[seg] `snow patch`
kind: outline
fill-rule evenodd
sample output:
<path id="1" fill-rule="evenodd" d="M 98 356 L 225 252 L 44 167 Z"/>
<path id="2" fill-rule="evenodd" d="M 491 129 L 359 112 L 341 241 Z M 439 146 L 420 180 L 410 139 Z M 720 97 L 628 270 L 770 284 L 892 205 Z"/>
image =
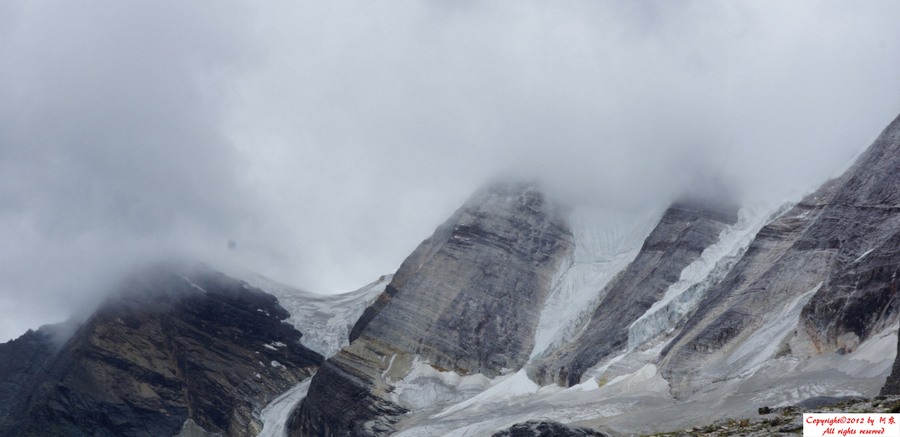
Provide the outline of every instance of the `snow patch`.
<path id="1" fill-rule="evenodd" d="M 500 402 L 508 402 L 513 399 L 529 395 L 535 394 L 540 387 L 528 378 L 526 371 L 522 369 L 489 389 L 467 400 L 454 405 L 440 413 L 431 417 L 436 418 L 442 418 L 470 407 L 480 404 Z"/>
<path id="2" fill-rule="evenodd" d="M 836 367 L 842 372 L 857 378 L 868 378 L 888 373 L 891 369 L 897 355 L 898 335 L 898 329 L 900 329 L 900 322 L 895 324 L 874 335 L 858 346 L 856 350 L 849 354 L 843 356 L 845 359 Z"/>
<path id="3" fill-rule="evenodd" d="M 403 405 L 415 410 L 421 410 L 449 404 L 454 404 L 470 398 L 489 388 L 497 379 L 493 381 L 482 374 L 467 375 L 463 376 L 451 371 L 440 371 L 436 369 L 427 362 L 416 357 L 413 362 L 411 370 L 403 379 L 394 384 L 394 389 L 392 393 L 392 401 Z"/>
<path id="4" fill-rule="evenodd" d="M 626 392 L 647 391 L 664 393 L 668 391 L 669 387 L 667 383 L 659 376 L 657 368 L 654 364 L 646 364 L 634 373 L 618 376 L 606 384 L 597 388 L 600 389 L 608 396 L 615 394 L 621 394 Z M 662 380 L 663 384 L 659 384 L 659 380 Z"/>
<path id="5" fill-rule="evenodd" d="M 502 379 L 491 388 L 477 396 L 450 407 L 438 414 L 418 417 L 416 423 L 399 433 L 397 437 L 466 436 L 488 436 L 513 424 L 535 419 L 544 419 L 568 423 L 612 417 L 633 411 L 647 399 L 657 403 L 669 403 L 668 385 L 658 373 L 654 365 L 646 365 L 629 375 L 618 379 L 615 384 L 601 386 L 593 379 L 567 389 L 554 385 L 538 388 L 522 371 Z"/>
<path id="6" fill-rule="evenodd" d="M 751 402 L 756 405 L 781 406 L 794 405 L 808 398 L 819 396 L 841 397 L 846 396 L 872 397 L 878 394 L 892 368 L 897 352 L 897 331 L 900 325 L 895 323 L 861 343 L 855 351 L 849 354 L 827 353 L 815 356 L 801 362 L 795 358 L 783 357 L 765 362 L 751 377 L 738 380 L 741 385 L 738 392 L 751 393 L 757 391 L 761 393 L 752 398 Z M 732 387 L 725 387 L 724 390 L 735 391 Z"/>
<path id="7" fill-rule="evenodd" d="M 570 387 L 569 389 L 573 390 L 588 391 L 598 390 L 601 387 L 595 378 L 588 378 L 586 381 L 576 385 Z"/>
<path id="8" fill-rule="evenodd" d="M 390 363 L 389 361 L 388 366 L 386 369 L 382 374 L 382 378 L 387 380 L 387 375 L 393 365 L 394 361 L 396 357 L 396 353 L 391 356 Z"/>

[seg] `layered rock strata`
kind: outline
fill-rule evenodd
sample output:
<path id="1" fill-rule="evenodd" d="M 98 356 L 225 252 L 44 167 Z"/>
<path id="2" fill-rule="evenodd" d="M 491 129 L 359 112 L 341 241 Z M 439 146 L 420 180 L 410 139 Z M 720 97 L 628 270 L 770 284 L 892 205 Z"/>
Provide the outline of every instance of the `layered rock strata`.
<path id="1" fill-rule="evenodd" d="M 389 434 L 408 407 L 392 399 L 393 384 L 410 371 L 414 360 L 423 360 L 440 370 L 451 370 L 463 375 L 479 373 L 491 377 L 525 366 L 534 344 L 534 335 L 544 301 L 549 293 L 551 280 L 561 262 L 573 249 L 573 240 L 562 209 L 531 186 L 498 184 L 480 191 L 405 260 L 380 298 L 367 309 L 351 333 L 351 344 L 329 359 L 313 379 L 307 396 L 293 418 L 290 427 L 292 436 L 360 436 Z"/>

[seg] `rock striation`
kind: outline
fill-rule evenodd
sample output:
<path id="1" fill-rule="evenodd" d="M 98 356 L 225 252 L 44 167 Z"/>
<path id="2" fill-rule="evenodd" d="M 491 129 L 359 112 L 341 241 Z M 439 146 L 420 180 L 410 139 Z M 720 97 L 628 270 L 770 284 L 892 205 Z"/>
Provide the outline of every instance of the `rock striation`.
<path id="1" fill-rule="evenodd" d="M 274 297 L 212 270 L 200 267 L 189 269 L 158 267 L 129 278 L 65 343 L 58 346 L 43 331 L 31 332 L 0 347 L 0 363 L 9 363 L 1 368 L 3 416 L 0 420 L 0 434 L 13 437 L 23 436 L 249 436 L 259 433 L 259 410 L 279 393 L 313 374 L 324 358 L 299 344 L 301 333 L 282 321 L 289 316 Z"/>
<path id="2" fill-rule="evenodd" d="M 547 200 L 541 192 L 526 184 L 495 184 L 478 192 L 428 239 L 423 242 L 403 263 L 382 295 L 364 313 L 351 332 L 351 344 L 329 359 L 313 379 L 307 396 L 292 419 L 289 432 L 293 436 L 357 436 L 390 434 L 408 408 L 392 398 L 393 384 L 408 374 L 415 360 L 422 360 L 443 371 L 450 370 L 462 375 L 481 374 L 491 377 L 524 367 L 534 346 L 534 334 L 554 275 L 563 259 L 573 250 L 573 241 L 562 207 Z"/>

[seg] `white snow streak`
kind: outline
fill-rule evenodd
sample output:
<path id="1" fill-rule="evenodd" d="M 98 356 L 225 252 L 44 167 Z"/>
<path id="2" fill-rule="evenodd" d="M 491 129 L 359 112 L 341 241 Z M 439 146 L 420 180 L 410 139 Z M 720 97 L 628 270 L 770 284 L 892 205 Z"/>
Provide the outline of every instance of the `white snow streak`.
<path id="1" fill-rule="evenodd" d="M 642 214 L 631 214 L 584 208 L 575 210 L 569 220 L 575 243 L 574 253 L 563 264 L 555 276 L 535 334 L 535 345 L 529 360 L 538 359 L 574 336 L 579 328 L 584 325 L 603 297 L 604 287 L 637 256 L 644 241 L 661 217 L 663 211 L 654 211 Z"/>
<path id="2" fill-rule="evenodd" d="M 286 429 L 285 427 L 287 419 L 294 408 L 307 394 L 312 379 L 312 375 L 294 386 L 269 403 L 262 411 L 260 415 L 260 419 L 263 424 L 263 429 L 256 437 L 284 437 Z"/>
<path id="3" fill-rule="evenodd" d="M 858 262 L 860 261 L 867 255 L 874 251 L 874 248 L 868 250 L 858 257 L 854 262 Z"/>
<path id="4" fill-rule="evenodd" d="M 720 234 L 718 241 L 705 249 L 699 258 L 682 270 L 679 280 L 668 288 L 664 297 L 655 303 L 629 327 L 628 349 L 633 350 L 643 345 L 649 340 L 674 327 L 680 319 L 695 308 L 708 290 L 726 275 L 740 258 L 763 226 L 770 222 L 774 213 L 770 209 L 758 208 L 743 208 L 738 212 L 739 219 L 737 223 L 724 229 Z M 783 206 L 776 211 L 784 210 Z"/>
<path id="5" fill-rule="evenodd" d="M 394 361 L 396 357 L 396 354 L 393 354 L 390 359 L 387 369 L 382 373 L 382 377 L 383 379 L 387 379 L 387 375 L 393 365 Z"/>
<path id="6" fill-rule="evenodd" d="M 188 284 L 194 288 L 195 288 L 204 293 L 207 293 L 207 291 L 201 287 L 192 282 L 190 279 L 184 276 L 180 275 L 177 275 L 181 278 L 185 280 Z"/>

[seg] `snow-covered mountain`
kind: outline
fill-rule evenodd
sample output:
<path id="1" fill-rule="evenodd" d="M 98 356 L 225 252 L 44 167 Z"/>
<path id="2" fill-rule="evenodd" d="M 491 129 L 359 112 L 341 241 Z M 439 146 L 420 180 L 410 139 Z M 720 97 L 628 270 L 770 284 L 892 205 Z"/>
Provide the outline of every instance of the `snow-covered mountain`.
<path id="1" fill-rule="evenodd" d="M 769 207 L 739 206 L 723 198 L 685 197 L 667 208 L 628 213 L 560 204 L 531 183 L 496 183 L 481 189 L 413 252 L 396 271 L 354 292 L 329 297 L 306 293 L 252 274 L 233 279 L 208 269 L 155 268 L 126 282 L 70 339 L 47 327 L 0 346 L 0 431 L 3 435 L 328 436 L 464 436 L 648 434 L 706 424 L 720 418 L 746 418 L 761 408 L 817 403 L 825 399 L 900 393 L 898 271 L 900 267 L 900 117 L 841 175 L 799 201 Z"/>

